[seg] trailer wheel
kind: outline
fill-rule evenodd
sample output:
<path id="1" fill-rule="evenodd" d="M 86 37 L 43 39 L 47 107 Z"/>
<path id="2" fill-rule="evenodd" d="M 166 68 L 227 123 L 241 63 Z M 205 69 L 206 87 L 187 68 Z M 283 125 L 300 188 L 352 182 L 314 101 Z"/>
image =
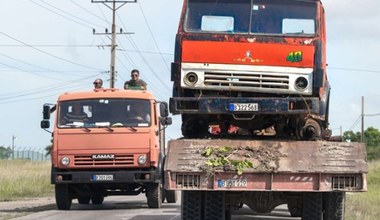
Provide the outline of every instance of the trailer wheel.
<path id="1" fill-rule="evenodd" d="M 162 199 L 163 195 L 162 184 L 160 183 L 156 183 L 152 184 L 149 184 L 146 189 L 146 194 L 148 207 L 151 208 L 161 208 L 162 204 Z"/>
<path id="2" fill-rule="evenodd" d="M 322 207 L 323 203 L 322 198 L 322 193 L 304 193 L 303 196 L 303 207 L 302 220 L 317 220 L 322 219 Z"/>
<path id="3" fill-rule="evenodd" d="M 184 220 L 203 220 L 202 211 L 203 207 L 202 200 L 202 192 L 200 191 L 182 191 L 181 208 L 181 219 Z"/>
<path id="4" fill-rule="evenodd" d="M 91 200 L 94 205 L 100 205 L 102 204 L 104 200 L 104 196 L 100 195 L 95 195 L 91 197 Z"/>
<path id="5" fill-rule="evenodd" d="M 165 190 L 165 194 L 166 200 L 168 203 L 176 203 L 177 201 L 177 192 L 174 190 Z"/>
<path id="6" fill-rule="evenodd" d="M 60 210 L 69 210 L 72 204 L 72 199 L 70 194 L 68 185 L 58 184 L 59 185 L 55 185 L 55 196 L 57 208 Z"/>
<path id="7" fill-rule="evenodd" d="M 224 220 L 226 219 L 225 213 L 226 215 L 225 200 L 225 194 L 224 192 L 206 191 L 205 194 L 205 200 L 204 208 L 205 220 L 211 220 L 215 219 Z"/>
<path id="8" fill-rule="evenodd" d="M 85 205 L 89 204 L 91 198 L 88 196 L 79 196 L 81 197 L 77 197 L 79 198 L 77 199 L 79 204 L 84 204 Z"/>
<path id="9" fill-rule="evenodd" d="M 329 193 L 325 193 L 324 196 L 324 220 L 343 220 L 345 215 L 345 192 L 331 192 Z"/>

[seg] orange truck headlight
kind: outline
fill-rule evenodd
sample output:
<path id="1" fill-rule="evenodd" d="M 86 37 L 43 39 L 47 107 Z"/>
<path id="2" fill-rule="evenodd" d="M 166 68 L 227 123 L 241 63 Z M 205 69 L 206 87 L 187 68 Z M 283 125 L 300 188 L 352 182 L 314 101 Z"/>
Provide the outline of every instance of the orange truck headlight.
<path id="1" fill-rule="evenodd" d="M 142 165 L 146 163 L 146 155 L 139 155 L 138 158 L 138 164 Z"/>
<path id="2" fill-rule="evenodd" d="M 65 166 L 68 166 L 70 163 L 70 158 L 65 156 L 61 158 L 61 164 Z"/>

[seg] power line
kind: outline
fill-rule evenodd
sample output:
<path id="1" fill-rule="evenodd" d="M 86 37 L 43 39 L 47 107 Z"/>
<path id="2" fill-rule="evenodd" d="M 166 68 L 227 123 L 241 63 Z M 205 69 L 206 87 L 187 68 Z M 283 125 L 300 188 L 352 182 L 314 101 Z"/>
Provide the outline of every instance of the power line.
<path id="1" fill-rule="evenodd" d="M 358 117 L 352 125 L 348 130 L 351 130 L 352 131 L 358 124 L 361 120 L 361 115 L 358 116 Z"/>
<path id="2" fill-rule="evenodd" d="M 62 14 L 58 13 L 59 12 L 54 11 L 49 8 L 38 3 L 33 0 L 31 0 L 31 2 L 51 12 L 64 18 L 80 25 L 85 27 L 92 28 L 91 26 L 87 25 L 88 23 L 89 24 L 104 28 L 102 27 L 104 26 L 99 25 L 83 19 L 72 14 L 56 7 L 48 3 L 43 0 L 40 0 L 41 2 L 62 13 L 65 13 L 63 14 Z M 78 20 L 75 20 L 73 19 L 65 15 L 63 15 L 66 14 L 74 18 Z M 76 21 L 79 20 L 83 22 Z M 85 24 L 86 22 L 87 24 Z"/>
<path id="3" fill-rule="evenodd" d="M 380 71 L 372 70 L 365 69 L 349 68 L 333 67 L 328 67 L 328 69 L 340 70 L 345 71 L 352 71 L 363 72 L 376 73 L 380 73 Z"/>
<path id="4" fill-rule="evenodd" d="M 1 32 L 0 33 L 1 34 L 11 39 L 24 45 L 40 52 L 44 54 L 55 58 L 62 61 L 75 65 L 83 67 L 94 70 L 99 71 L 101 70 L 95 68 L 71 61 L 60 57 L 45 51 L 32 46 L 26 43 L 11 36 L 5 33 Z"/>

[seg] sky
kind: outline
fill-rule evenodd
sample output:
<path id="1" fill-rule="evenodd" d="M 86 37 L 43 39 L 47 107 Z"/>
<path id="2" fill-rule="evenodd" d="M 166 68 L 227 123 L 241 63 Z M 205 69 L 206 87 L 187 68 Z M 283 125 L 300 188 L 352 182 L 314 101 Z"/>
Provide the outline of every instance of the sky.
<path id="1" fill-rule="evenodd" d="M 50 143 L 51 134 L 41 129 L 42 107 L 44 103 L 55 103 L 57 96 L 67 91 L 87 90 L 93 88 L 92 82 L 96 78 L 103 78 L 105 87 L 109 87 L 110 51 L 110 36 L 102 34 L 107 28 L 110 33 L 112 16 L 111 10 L 101 3 L 91 3 L 91 0 L 2 0 L 0 4 L 0 78 L 2 85 L 0 92 L 0 146 L 12 146 L 13 135 L 15 138 L 13 143 L 16 148 L 29 148 L 42 149 Z M 380 0 L 364 0 L 360 1 L 348 0 L 340 1 L 324 0 L 327 26 L 327 49 L 328 75 L 331 86 L 330 117 L 330 127 L 335 135 L 340 134 L 340 127 L 344 131 L 348 130 L 361 131 L 361 100 L 364 96 L 365 128 L 370 126 L 380 129 L 380 101 L 379 97 L 380 67 L 379 57 L 380 45 L 380 12 Z M 141 78 L 148 83 L 148 89 L 154 93 L 158 100 L 168 101 L 171 95 L 170 64 L 173 60 L 175 35 L 177 30 L 182 3 L 180 0 L 138 0 L 137 3 L 127 3 L 117 10 L 116 20 L 117 30 L 122 29 L 124 34 L 117 35 L 116 68 L 117 73 L 115 87 L 122 88 L 124 81 L 129 80 L 130 71 L 135 68 L 140 70 Z M 167 130 L 168 138 L 180 138 L 180 116 L 173 116 L 174 122 Z"/>

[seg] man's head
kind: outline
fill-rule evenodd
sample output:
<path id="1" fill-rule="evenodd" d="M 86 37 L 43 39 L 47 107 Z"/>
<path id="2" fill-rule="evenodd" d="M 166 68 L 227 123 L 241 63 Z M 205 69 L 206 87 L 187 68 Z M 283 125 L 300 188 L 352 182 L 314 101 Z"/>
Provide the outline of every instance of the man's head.
<path id="1" fill-rule="evenodd" d="M 131 72 L 131 78 L 133 81 L 137 81 L 139 78 L 139 71 L 137 69 L 133 69 Z"/>
<path id="2" fill-rule="evenodd" d="M 100 78 L 97 79 L 93 82 L 95 90 L 96 89 L 102 88 L 102 87 L 103 82 L 102 79 L 98 79 Z"/>

